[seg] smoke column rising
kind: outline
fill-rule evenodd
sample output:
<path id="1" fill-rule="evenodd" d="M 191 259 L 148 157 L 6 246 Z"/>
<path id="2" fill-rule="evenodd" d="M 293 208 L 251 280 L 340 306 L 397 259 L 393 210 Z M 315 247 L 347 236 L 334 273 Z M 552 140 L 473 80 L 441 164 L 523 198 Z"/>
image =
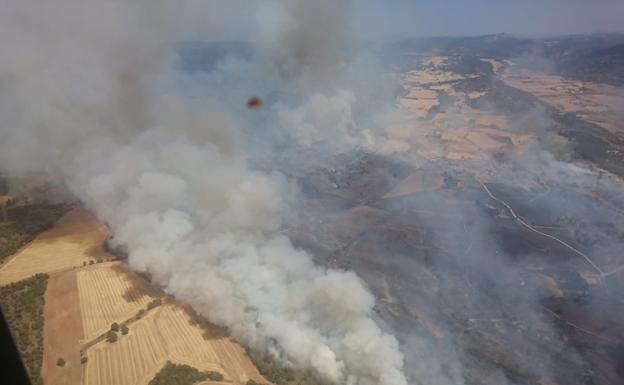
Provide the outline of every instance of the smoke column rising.
<path id="1" fill-rule="evenodd" d="M 297 196 L 297 188 L 279 174 L 253 171 L 247 167 L 248 156 L 238 118 L 230 115 L 216 101 L 201 103 L 156 91 L 158 83 L 168 68 L 176 21 L 174 8 L 161 1 L 95 1 L 63 0 L 58 2 L 3 0 L 0 29 L 4 53 L 0 66 L 0 165 L 11 173 L 46 172 L 65 181 L 74 193 L 112 227 L 117 239 L 130 250 L 129 263 L 133 269 L 150 273 L 155 282 L 177 297 L 188 302 L 215 323 L 228 326 L 234 336 L 251 347 L 267 351 L 301 368 L 311 368 L 324 378 L 338 383 L 400 385 L 407 383 L 402 372 L 403 358 L 395 338 L 381 330 L 372 317 L 374 299 L 356 274 L 314 266 L 308 254 L 295 248 L 279 231 Z M 348 1 L 309 3 L 304 1 L 272 2 L 280 17 L 270 56 L 283 65 L 272 68 L 281 80 L 303 90 L 317 79 L 330 80 L 333 65 L 342 66 L 343 42 L 339 38 L 348 8 Z M 319 130 L 330 130 L 331 122 L 317 116 L 331 96 L 318 96 L 316 88 L 310 111 L 295 110 L 281 114 L 286 124 L 302 124 L 294 129 L 307 143 L 316 140 Z M 337 126 L 345 127 L 344 114 L 338 114 Z M 353 96 L 347 91 L 340 93 L 349 101 Z"/>

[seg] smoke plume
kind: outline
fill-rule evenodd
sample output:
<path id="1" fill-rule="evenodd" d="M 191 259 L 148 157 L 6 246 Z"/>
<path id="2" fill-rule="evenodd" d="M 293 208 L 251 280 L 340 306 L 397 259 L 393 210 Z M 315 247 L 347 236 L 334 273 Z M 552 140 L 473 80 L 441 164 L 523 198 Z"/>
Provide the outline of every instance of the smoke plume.
<path id="1" fill-rule="evenodd" d="M 382 330 L 373 319 L 374 298 L 354 273 L 315 266 L 307 252 L 296 249 L 280 231 L 297 201 L 297 186 L 280 174 L 250 170 L 247 164 L 253 151 L 245 140 L 245 132 L 254 123 L 231 112 L 238 110 L 223 103 L 238 96 L 236 89 L 221 98 L 192 98 L 171 86 L 171 50 L 176 37 L 175 8 L 163 1 L 128 1 L 63 0 L 58 2 L 3 0 L 0 27 L 4 54 L 0 64 L 0 165 L 10 173 L 46 172 L 65 181 L 73 193 L 112 227 L 117 241 L 128 247 L 130 267 L 150 274 L 158 285 L 188 303 L 215 323 L 227 326 L 235 337 L 253 348 L 261 349 L 299 367 L 312 369 L 323 378 L 337 383 L 399 385 L 407 383 L 402 372 L 403 358 L 396 339 Z M 331 75 L 345 64 L 347 1 L 297 1 L 272 2 L 278 26 L 262 32 L 268 39 L 259 47 L 265 55 L 255 63 L 248 85 L 264 84 L 264 89 L 292 89 L 304 100 L 294 107 L 278 106 L 277 121 L 292 132 L 300 145 L 312 145 L 338 129 L 339 140 L 351 146 L 351 107 L 356 97 L 347 89 L 323 93 L 320 84 L 331 84 Z"/>

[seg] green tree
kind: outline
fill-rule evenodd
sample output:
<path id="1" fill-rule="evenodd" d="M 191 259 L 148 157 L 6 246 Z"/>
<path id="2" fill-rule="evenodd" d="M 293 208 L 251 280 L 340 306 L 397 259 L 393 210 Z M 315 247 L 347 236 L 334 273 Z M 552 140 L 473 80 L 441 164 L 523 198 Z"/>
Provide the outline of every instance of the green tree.
<path id="1" fill-rule="evenodd" d="M 111 326 L 110 330 L 114 332 L 118 332 L 120 329 L 120 327 L 118 323 L 115 322 L 111 324 Z"/>
<path id="2" fill-rule="evenodd" d="M 224 376 L 220 373 L 215 371 L 208 371 L 207 373 L 206 371 L 207 378 L 212 381 L 222 381 L 224 380 Z"/>
<path id="3" fill-rule="evenodd" d="M 66 363 L 66 361 L 61 357 L 60 356 L 57 360 L 57 366 L 62 367 L 64 367 Z"/>
<path id="4" fill-rule="evenodd" d="M 125 324 L 121 327 L 121 331 L 122 335 L 127 335 L 129 331 L 129 329 Z"/>
<path id="5" fill-rule="evenodd" d="M 169 361 L 156 375 L 149 383 L 149 385 L 192 385 L 205 380 L 220 381 L 223 379 L 223 375 L 217 372 L 201 372 L 195 368 L 185 365 L 178 365 L 174 364 Z"/>
<path id="6" fill-rule="evenodd" d="M 147 308 L 149 310 L 150 310 L 161 305 L 162 304 L 162 300 L 159 298 L 157 298 L 148 303 Z"/>
<path id="7" fill-rule="evenodd" d="M 117 341 L 119 339 L 115 331 L 109 330 L 106 335 L 106 341 L 110 343 L 113 343 Z"/>

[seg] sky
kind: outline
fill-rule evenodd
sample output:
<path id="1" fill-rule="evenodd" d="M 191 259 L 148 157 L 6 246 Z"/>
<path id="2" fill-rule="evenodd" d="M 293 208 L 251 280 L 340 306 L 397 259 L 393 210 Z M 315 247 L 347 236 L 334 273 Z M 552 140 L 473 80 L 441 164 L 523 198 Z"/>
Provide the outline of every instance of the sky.
<path id="1" fill-rule="evenodd" d="M 539 35 L 606 32 L 624 32 L 624 0 L 437 0 L 389 0 L 385 1 L 361 0 L 358 5 L 358 27 L 367 26 L 368 34 L 410 36 L 463 35 L 474 35 L 494 33 L 506 33 L 526 35 Z"/>
<path id="2" fill-rule="evenodd" d="M 583 33 L 624 32 L 624 0 L 353 0 L 352 30 L 355 35 L 364 39 L 431 36 L 460 36 L 496 33 L 509 33 L 519 35 L 549 35 Z M 249 0 L 187 0 L 183 2 L 182 21 L 182 35 L 190 39 L 240 40 L 253 39 L 258 19 L 264 18 L 263 5 L 270 4 L 270 0 L 253 1 Z"/>

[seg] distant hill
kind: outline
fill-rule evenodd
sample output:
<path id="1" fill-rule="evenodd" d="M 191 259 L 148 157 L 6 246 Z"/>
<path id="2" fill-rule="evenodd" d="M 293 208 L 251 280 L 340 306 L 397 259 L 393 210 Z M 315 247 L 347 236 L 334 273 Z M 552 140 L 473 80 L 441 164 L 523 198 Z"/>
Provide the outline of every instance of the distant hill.
<path id="1" fill-rule="evenodd" d="M 406 61 L 413 61 L 413 56 L 404 56 L 408 54 L 420 53 L 437 54 L 446 56 L 459 55 L 474 55 L 502 60 L 511 60 L 532 68 L 578 79 L 618 85 L 624 85 L 624 34 L 610 34 L 576 35 L 541 38 L 527 38 L 504 34 L 494 34 L 481 36 L 463 37 L 441 37 L 404 39 L 388 45 L 385 50 L 385 56 L 392 59 L 399 66 Z"/>
<path id="2" fill-rule="evenodd" d="M 562 58 L 557 62 L 557 69 L 562 75 L 578 78 L 584 80 L 606 83 L 620 86 L 624 84 L 624 43 L 620 44 L 579 55 L 572 55 L 568 57 Z"/>
<path id="3" fill-rule="evenodd" d="M 386 64 L 400 68 L 411 68 L 414 61 L 413 54 L 426 53 L 448 56 L 459 55 L 470 55 L 476 57 L 488 57 L 500 60 L 512 60 L 537 69 L 583 80 L 600 82 L 616 85 L 624 85 L 624 34 L 610 34 L 576 35 L 541 38 L 530 38 L 504 34 L 492 34 L 483 36 L 410 38 L 400 40 L 381 46 L 370 44 L 363 44 L 358 48 L 367 52 L 374 51 Z M 254 56 L 253 46 L 245 42 L 214 42 L 189 41 L 177 43 L 175 49 L 178 56 L 178 65 L 184 72 L 210 72 L 227 58 L 247 60 Z"/>

